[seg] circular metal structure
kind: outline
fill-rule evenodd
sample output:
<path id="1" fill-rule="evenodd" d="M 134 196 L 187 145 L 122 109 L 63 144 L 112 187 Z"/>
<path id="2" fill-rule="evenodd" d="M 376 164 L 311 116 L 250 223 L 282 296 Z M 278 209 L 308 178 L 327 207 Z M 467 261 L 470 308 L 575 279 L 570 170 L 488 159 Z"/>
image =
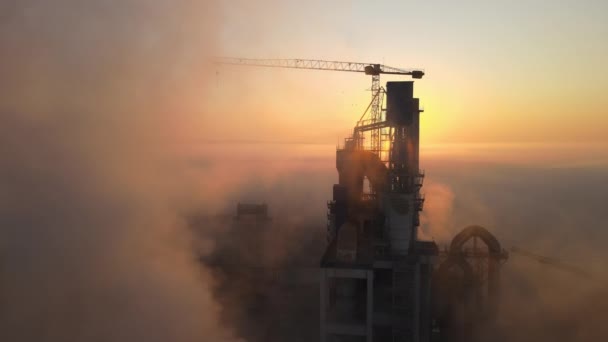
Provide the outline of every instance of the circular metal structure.
<path id="1" fill-rule="evenodd" d="M 497 299 L 500 288 L 500 266 L 507 256 L 496 237 L 483 227 L 476 225 L 466 227 L 454 237 L 444 256 L 444 260 L 437 269 L 434 280 L 435 284 L 434 288 L 436 301 L 435 306 L 436 313 L 444 337 L 450 336 L 449 341 L 469 341 L 474 340 L 474 328 L 480 321 L 494 320 L 497 310 Z"/>

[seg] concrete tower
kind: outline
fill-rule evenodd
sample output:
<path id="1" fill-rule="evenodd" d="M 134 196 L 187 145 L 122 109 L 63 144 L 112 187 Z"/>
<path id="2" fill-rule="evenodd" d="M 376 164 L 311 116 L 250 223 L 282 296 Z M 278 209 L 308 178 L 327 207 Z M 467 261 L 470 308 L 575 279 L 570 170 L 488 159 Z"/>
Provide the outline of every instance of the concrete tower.
<path id="1" fill-rule="evenodd" d="M 423 200 L 420 194 L 423 176 L 419 168 L 419 100 L 413 97 L 413 81 L 403 82 L 388 82 L 386 89 L 386 110 L 384 120 L 356 126 L 353 136 L 336 152 L 336 164 L 339 174 L 339 183 L 333 186 L 333 200 L 328 203 L 328 246 L 321 262 L 320 288 L 321 292 L 321 341 L 400 341 L 429 342 L 431 329 L 431 275 L 438 251 L 436 243 L 416 240 Z M 369 130 L 374 137 L 386 137 L 385 141 L 375 144 L 386 151 L 363 148 L 362 135 Z M 366 193 L 365 182 L 369 182 L 369 189 Z"/>

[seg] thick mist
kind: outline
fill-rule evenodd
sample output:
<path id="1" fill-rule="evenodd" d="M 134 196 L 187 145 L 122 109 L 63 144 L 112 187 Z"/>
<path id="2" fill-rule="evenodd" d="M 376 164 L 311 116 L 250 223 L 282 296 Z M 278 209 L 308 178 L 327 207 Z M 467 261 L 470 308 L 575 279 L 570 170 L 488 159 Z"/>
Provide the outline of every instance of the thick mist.
<path id="1" fill-rule="evenodd" d="M 0 227 L 0 341 L 212 341 L 232 339 L 231 331 L 220 324 L 217 315 L 219 308 L 211 294 L 212 279 L 199 263 L 183 215 L 197 196 L 186 169 L 179 162 L 181 141 L 197 123 L 197 104 L 202 101 L 208 77 L 202 62 L 217 46 L 217 7 L 212 1 L 4 1 L 0 2 Z"/>
<path id="2" fill-rule="evenodd" d="M 598 153 L 589 161 L 587 146 L 573 146 L 568 154 L 550 162 L 546 160 L 549 153 L 559 156 L 559 151 L 529 148 L 525 158 L 516 159 L 514 155 L 521 153 L 519 145 L 486 151 L 494 157 L 491 161 L 479 156 L 464 158 L 450 153 L 434 155 L 422 151 L 421 167 L 425 168 L 426 178 L 422 190 L 426 199 L 422 215 L 421 238 L 434 240 L 443 248 L 461 229 L 475 223 L 489 229 L 507 250 L 515 246 L 538 254 L 556 259 L 592 274 L 591 278 L 580 276 L 511 252 L 502 269 L 500 313 L 497 325 L 488 327 L 486 338 L 503 341 L 581 341 L 600 340 L 608 334 L 601 322 L 607 313 L 606 293 L 608 278 L 605 271 L 608 258 L 603 246 L 608 237 L 605 229 L 608 218 L 602 208 L 608 199 L 608 182 L 606 165 L 595 161 L 605 160 L 604 154 Z M 272 262 L 284 262 L 292 256 L 305 256 L 307 261 L 313 263 L 321 258 L 317 247 L 305 244 L 314 236 L 322 236 L 325 225 L 325 203 L 331 196 L 331 185 L 337 181 L 334 157 L 335 145 L 224 144 L 213 148 L 223 151 L 207 158 L 216 161 L 201 168 L 224 176 L 223 186 L 237 185 L 228 193 L 221 211 L 233 215 L 236 202 L 268 202 L 274 221 L 268 234 L 274 238 L 256 242 L 246 239 L 242 246 L 243 251 L 262 249 L 276 257 Z M 295 295 L 285 311 L 276 315 L 276 319 L 295 319 L 301 298 Z M 276 320 L 269 324 L 259 320 L 251 340 L 258 340 L 260 331 L 277 333 Z M 291 336 L 287 333 L 281 336 L 297 340 L 301 335 Z M 227 301 L 229 308 L 239 308 L 234 303 Z M 231 168 L 233 164 L 241 165 L 238 171 Z M 598 150 L 598 146 L 588 146 L 592 150 Z M 307 318 L 315 322 L 317 316 Z"/>
<path id="3" fill-rule="evenodd" d="M 207 110 L 208 95 L 221 92 L 215 70 L 202 61 L 222 46 L 221 6 L 212 1 L 0 1 L 0 341 L 183 341 L 264 340 L 298 333 L 298 319 L 318 320 L 317 316 L 297 317 L 298 297 L 279 300 L 276 313 L 295 318 L 283 325 L 281 334 L 272 334 L 273 321 L 257 324 L 255 339 L 235 329 L 254 316 L 228 316 L 243 305 L 241 298 L 217 295 L 223 276 L 203 266 L 198 258 L 213 253 L 223 226 L 204 225 L 194 234 L 186 219 L 191 215 L 232 214 L 237 202 L 268 202 L 275 223 L 254 247 L 245 243 L 243 248 L 263 250 L 265 266 L 317 263 L 325 225 L 326 205 L 337 177 L 334 158 L 335 145 L 308 145 L 199 143 L 210 133 L 245 135 L 259 116 L 266 120 L 260 141 L 273 141 L 278 130 L 268 118 L 287 120 L 280 133 L 297 141 L 311 134 L 300 134 L 304 127 L 281 112 L 270 112 L 263 108 L 247 111 L 228 94 L 219 96 L 235 108 L 222 113 L 232 126 L 214 127 L 220 120 Z M 607 168 L 595 158 L 606 148 L 553 150 L 559 165 L 543 165 L 547 150 L 533 156 L 520 148 L 505 161 L 502 150 L 488 150 L 486 157 L 422 155 L 426 175 L 422 236 L 443 244 L 466 225 L 479 224 L 491 230 L 506 248 L 517 246 L 576 265 L 595 275 L 592 282 L 512 254 L 503 270 L 503 298 L 500 325 L 491 332 L 509 341 L 598 341 L 608 336 L 602 320 L 608 313 L 606 301 L 606 234 Z M 269 102 L 252 90 L 261 83 L 257 79 L 242 82 L 253 91 L 245 95 L 263 104 Z M 247 4 L 242 10 L 244 18 L 265 12 L 265 7 Z M 242 77 L 240 72 L 219 79 L 222 83 Z M 287 114 L 292 103 L 287 100 L 280 106 Z M 237 115 L 251 115 L 244 125 Z M 300 98 L 299 88 L 294 87 L 292 97 Z M 238 290 L 247 290 L 250 283 L 242 282 Z M 261 36 L 252 28 L 251 39 Z M 310 121 L 308 131 L 320 123 Z M 542 161 L 528 165 L 530 159 Z M 337 127 L 332 132 L 350 128 Z"/>
<path id="4" fill-rule="evenodd" d="M 607 254 L 604 245 L 608 238 L 607 226 L 608 215 L 603 208 L 608 198 L 608 166 L 597 161 L 605 161 L 605 152 L 597 153 L 589 160 L 589 151 L 597 150 L 598 146 L 574 146 L 570 152 L 579 151 L 556 158 L 557 164 L 547 161 L 549 154 L 560 155 L 558 144 L 554 150 L 544 148 L 540 151 L 530 148 L 524 151 L 527 157 L 534 157 L 526 162 L 523 157 L 516 162 L 499 162 L 501 154 L 508 160 L 515 154 L 522 152 L 521 148 L 494 150 L 492 162 L 444 156 L 438 158 L 428 157 L 422 163 L 426 169 L 428 178 L 423 190 L 426 194 L 427 202 L 424 213 L 424 234 L 444 243 L 466 225 L 479 224 L 490 230 L 508 251 L 514 246 L 544 256 L 556 259 L 590 274 L 589 278 L 512 252 L 503 267 L 498 325 L 488 328 L 485 338 L 504 341 L 593 341 L 606 339 L 608 331 L 602 322 L 608 313 L 608 302 L 605 297 L 608 292 Z"/>

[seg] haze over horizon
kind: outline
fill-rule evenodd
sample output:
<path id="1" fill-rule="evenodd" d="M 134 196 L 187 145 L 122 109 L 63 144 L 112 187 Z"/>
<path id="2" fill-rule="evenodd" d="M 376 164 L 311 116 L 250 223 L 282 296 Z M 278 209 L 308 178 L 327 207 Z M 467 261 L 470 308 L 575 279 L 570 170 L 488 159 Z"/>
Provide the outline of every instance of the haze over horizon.
<path id="1" fill-rule="evenodd" d="M 421 227 L 424 238 L 446 241 L 467 224 L 487 226 L 507 247 L 515 244 L 586 267 L 599 275 L 600 285 L 593 288 L 569 276 L 551 274 L 527 264 L 508 263 L 506 316 L 513 320 L 511 333 L 532 332 L 527 339 L 586 342 L 608 336 L 602 319 L 606 316 L 606 261 L 608 182 L 608 98 L 604 93 L 608 86 L 608 1 L 419 2 L 409 1 L 195 1 L 0 0 L 0 269 L 0 341 L 86 341 L 243 341 L 233 322 L 222 316 L 223 308 L 215 293 L 219 281 L 198 259 L 213 250 L 215 241 L 205 225 L 197 237 L 188 224 L 188 214 L 212 214 L 233 209 L 238 201 L 268 202 L 272 212 L 288 219 L 294 246 L 304 237 L 324 234 L 328 202 L 336 179 L 335 146 L 342 143 L 369 102 L 370 77 L 361 74 L 321 71 L 209 66 L 211 55 L 262 58 L 311 58 L 381 63 L 396 67 L 421 67 L 427 72 L 414 86 L 423 106 L 421 167 L 426 169 L 424 214 Z M 288 259 L 290 249 L 269 243 L 255 248 L 283 251 Z M 382 83 L 403 78 L 382 76 Z"/>

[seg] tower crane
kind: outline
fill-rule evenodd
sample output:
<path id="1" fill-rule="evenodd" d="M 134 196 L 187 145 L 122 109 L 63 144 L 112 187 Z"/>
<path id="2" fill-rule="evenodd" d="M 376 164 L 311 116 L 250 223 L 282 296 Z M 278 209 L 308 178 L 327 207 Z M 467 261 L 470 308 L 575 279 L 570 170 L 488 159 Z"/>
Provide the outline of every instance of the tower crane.
<path id="1" fill-rule="evenodd" d="M 349 62 L 308 59 L 260 59 L 244 58 L 222 57 L 216 57 L 213 61 L 217 64 L 266 67 L 320 70 L 354 72 L 359 72 L 372 76 L 372 83 L 371 87 L 372 95 L 372 99 L 368 110 L 370 110 L 370 124 L 381 122 L 382 110 L 381 112 L 382 97 L 380 79 L 380 74 L 401 75 L 410 76 L 415 79 L 420 79 L 425 75 L 424 71 L 417 69 L 404 69 L 392 67 L 376 63 Z M 372 132 L 372 144 L 379 145 L 380 143 L 378 129 Z M 381 146 L 373 146 L 372 149 L 378 150 Z"/>
<path id="2" fill-rule="evenodd" d="M 565 263 L 557 259 L 543 256 L 536 254 L 515 246 L 511 247 L 511 252 L 515 253 L 528 258 L 535 260 L 541 264 L 548 265 L 557 269 L 579 276 L 592 280 L 595 280 L 596 278 L 593 274 L 575 266 Z"/>

